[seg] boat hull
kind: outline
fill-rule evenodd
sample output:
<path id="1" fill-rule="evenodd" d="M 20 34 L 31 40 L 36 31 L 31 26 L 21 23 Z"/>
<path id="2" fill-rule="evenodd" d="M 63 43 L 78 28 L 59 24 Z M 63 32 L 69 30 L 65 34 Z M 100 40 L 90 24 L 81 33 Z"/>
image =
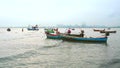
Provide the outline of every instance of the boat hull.
<path id="1" fill-rule="evenodd" d="M 62 39 L 67 41 L 71 41 L 84 42 L 107 42 L 107 37 L 99 38 L 89 38 L 77 37 L 64 36 L 62 36 Z"/>
<path id="2" fill-rule="evenodd" d="M 59 35 L 47 35 L 49 34 L 45 35 L 48 37 L 46 38 L 53 39 L 61 39 L 63 38 Z"/>

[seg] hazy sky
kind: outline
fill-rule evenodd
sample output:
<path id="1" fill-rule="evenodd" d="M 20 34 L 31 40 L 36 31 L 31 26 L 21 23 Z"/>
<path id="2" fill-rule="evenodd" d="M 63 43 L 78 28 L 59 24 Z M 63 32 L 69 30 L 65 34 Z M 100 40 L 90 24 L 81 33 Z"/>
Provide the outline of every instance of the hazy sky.
<path id="1" fill-rule="evenodd" d="M 120 27 L 120 0 L 0 0 L 0 26 L 26 26 L 30 24 L 33 25 L 33 24 L 48 25 L 65 24 L 78 24 L 80 25 L 84 23 L 87 25 L 119 25 Z"/>

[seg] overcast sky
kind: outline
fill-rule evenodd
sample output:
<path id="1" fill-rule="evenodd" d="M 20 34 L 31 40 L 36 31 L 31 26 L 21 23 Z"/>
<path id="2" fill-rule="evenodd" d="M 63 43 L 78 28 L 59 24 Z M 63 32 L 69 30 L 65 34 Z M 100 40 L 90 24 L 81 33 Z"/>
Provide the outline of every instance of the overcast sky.
<path id="1" fill-rule="evenodd" d="M 118 25 L 120 26 L 120 0 L 0 0 L 0 26 L 26 26 L 30 24 L 33 25 L 33 24 L 48 25 L 65 24 L 78 24 L 80 25 L 85 23 L 87 25 L 110 25 L 108 26 L 115 25 L 115 26 Z"/>

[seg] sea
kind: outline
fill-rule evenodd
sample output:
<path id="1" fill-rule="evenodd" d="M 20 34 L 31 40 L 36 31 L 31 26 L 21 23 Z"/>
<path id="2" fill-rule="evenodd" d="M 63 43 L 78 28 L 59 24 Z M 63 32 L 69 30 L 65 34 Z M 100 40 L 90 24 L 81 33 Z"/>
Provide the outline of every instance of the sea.
<path id="1" fill-rule="evenodd" d="M 108 37 L 107 43 L 95 43 L 75 42 L 65 41 L 61 40 L 47 39 L 44 31 L 44 28 L 40 28 L 39 31 L 29 31 L 25 28 L 23 28 L 24 30 L 22 33 L 22 28 L 11 28 L 11 31 L 9 32 L 8 33 L 7 28 L 0 28 L 0 68 L 120 68 L 120 28 L 112 28 L 109 30 L 115 30 L 118 32 L 116 33 L 111 33 Z M 75 28 L 75 30 L 72 30 L 72 33 L 75 34 L 79 34 L 81 29 L 85 31 L 85 37 L 100 37 L 105 35 L 98 32 L 94 32 L 93 29 L 94 28 Z M 58 29 L 61 33 L 65 33 L 67 30 L 67 28 L 60 28 Z M 104 28 L 95 28 L 98 29 L 104 29 Z"/>

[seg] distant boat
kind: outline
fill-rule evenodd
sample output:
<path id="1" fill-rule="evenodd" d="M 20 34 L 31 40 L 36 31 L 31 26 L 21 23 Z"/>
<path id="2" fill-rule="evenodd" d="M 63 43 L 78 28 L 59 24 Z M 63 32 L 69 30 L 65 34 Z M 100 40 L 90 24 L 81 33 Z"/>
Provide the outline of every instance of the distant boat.
<path id="1" fill-rule="evenodd" d="M 103 37 L 95 38 L 91 37 L 89 38 L 81 37 L 77 37 L 73 36 L 63 35 L 62 38 L 63 40 L 72 41 L 85 42 L 107 42 L 107 37 Z"/>
<path id="2" fill-rule="evenodd" d="M 105 31 L 105 29 L 101 30 L 95 29 L 92 30 L 95 31 Z"/>
<path id="3" fill-rule="evenodd" d="M 26 28 L 29 30 L 40 30 L 37 28 Z"/>
<path id="4" fill-rule="evenodd" d="M 26 29 L 31 30 L 39 30 L 38 25 L 34 25 L 36 26 L 28 26 L 28 28 Z"/>
<path id="5" fill-rule="evenodd" d="M 102 33 L 116 33 L 116 31 L 108 30 L 104 30 L 106 29 L 102 30 L 92 29 L 95 31 Z"/>
<path id="6" fill-rule="evenodd" d="M 116 33 L 116 31 L 100 31 L 100 33 Z"/>

